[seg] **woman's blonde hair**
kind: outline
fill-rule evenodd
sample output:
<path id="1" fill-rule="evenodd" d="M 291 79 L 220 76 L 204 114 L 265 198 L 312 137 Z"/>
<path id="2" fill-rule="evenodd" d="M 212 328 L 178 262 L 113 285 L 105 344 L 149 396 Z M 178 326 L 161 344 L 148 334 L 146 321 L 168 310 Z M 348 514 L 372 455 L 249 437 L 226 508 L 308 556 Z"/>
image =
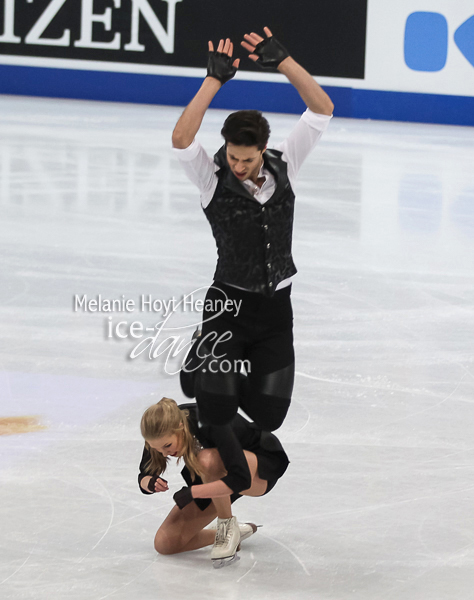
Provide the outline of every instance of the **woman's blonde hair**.
<path id="1" fill-rule="evenodd" d="M 182 438 L 184 451 L 183 458 L 194 482 L 196 475 L 201 476 L 202 470 L 197 459 L 196 447 L 197 442 L 190 430 L 188 421 L 189 411 L 180 409 L 174 400 L 164 397 L 156 404 L 148 408 L 143 415 L 141 422 L 141 433 L 145 441 L 145 445 L 150 453 L 151 459 L 145 466 L 146 472 L 152 475 L 161 475 L 166 469 L 169 458 L 150 447 L 149 442 L 167 435 L 176 434 Z"/>

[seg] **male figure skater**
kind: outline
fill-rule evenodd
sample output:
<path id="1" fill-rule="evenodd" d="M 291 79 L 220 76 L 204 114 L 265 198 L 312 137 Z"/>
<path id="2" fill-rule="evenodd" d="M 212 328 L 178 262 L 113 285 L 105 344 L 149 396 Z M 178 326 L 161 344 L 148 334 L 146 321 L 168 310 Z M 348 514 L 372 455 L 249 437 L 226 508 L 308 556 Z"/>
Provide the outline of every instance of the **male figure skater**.
<path id="1" fill-rule="evenodd" d="M 245 34 L 242 45 L 259 66 L 285 75 L 307 105 L 307 109 L 287 139 L 272 150 L 266 149 L 270 131 L 268 121 L 257 111 L 238 111 L 227 118 L 221 132 L 226 142 L 212 160 L 195 137 L 210 103 L 221 87 L 234 76 L 239 66 L 239 59 L 233 60 L 233 45 L 229 39 L 220 41 L 217 49 L 209 42 L 208 73 L 201 87 L 177 122 L 172 139 L 176 154 L 188 177 L 199 188 L 202 207 L 211 227 L 218 251 L 218 261 L 213 283 L 206 296 L 206 307 L 223 298 L 231 299 L 239 309 L 233 312 L 205 307 L 201 338 L 191 348 L 181 375 L 181 382 L 185 396 L 196 397 L 200 421 L 213 427 L 217 434 L 217 449 L 234 455 L 234 462 L 241 462 L 240 477 L 233 476 L 227 483 L 235 493 L 244 490 L 251 484 L 243 454 L 228 425 L 240 406 L 262 431 L 272 431 L 281 426 L 289 408 L 294 378 L 293 318 L 290 296 L 292 276 L 297 272 L 291 254 L 295 180 L 300 167 L 327 127 L 333 111 L 332 101 L 308 72 L 294 60 L 266 26 L 265 39 L 255 33 Z M 226 366 L 238 364 L 238 360 L 247 360 L 250 367 L 245 377 Z"/>

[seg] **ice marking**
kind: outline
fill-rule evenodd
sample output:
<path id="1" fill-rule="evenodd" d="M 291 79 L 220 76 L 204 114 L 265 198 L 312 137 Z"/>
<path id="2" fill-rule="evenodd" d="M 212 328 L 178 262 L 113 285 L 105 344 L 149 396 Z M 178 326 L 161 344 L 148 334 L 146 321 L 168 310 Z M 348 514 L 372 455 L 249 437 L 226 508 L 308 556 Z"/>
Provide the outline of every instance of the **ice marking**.
<path id="1" fill-rule="evenodd" d="M 309 572 L 304 564 L 301 559 L 297 556 L 295 552 L 288 547 L 287 545 L 280 541 L 267 535 L 263 536 L 278 544 L 288 551 L 295 559 L 301 566 L 306 575 L 311 576 Z"/>
<path id="2" fill-rule="evenodd" d="M 108 526 L 106 530 L 97 542 L 78 562 L 81 563 L 88 556 L 92 553 L 95 548 L 99 545 L 108 533 L 112 525 L 114 517 L 115 511 L 115 507 L 114 502 L 109 492 L 100 480 L 95 477 L 89 473 L 84 469 L 78 465 L 75 465 L 75 469 L 76 468 L 82 471 L 97 483 L 105 492 L 110 502 L 111 508 L 111 513 L 109 522 Z"/>
<path id="3" fill-rule="evenodd" d="M 0 418 L 0 435 L 15 435 L 25 433 L 29 433 L 47 429 L 47 427 L 41 424 L 38 417 L 34 416 L 18 416 L 14 417 L 6 417 Z"/>

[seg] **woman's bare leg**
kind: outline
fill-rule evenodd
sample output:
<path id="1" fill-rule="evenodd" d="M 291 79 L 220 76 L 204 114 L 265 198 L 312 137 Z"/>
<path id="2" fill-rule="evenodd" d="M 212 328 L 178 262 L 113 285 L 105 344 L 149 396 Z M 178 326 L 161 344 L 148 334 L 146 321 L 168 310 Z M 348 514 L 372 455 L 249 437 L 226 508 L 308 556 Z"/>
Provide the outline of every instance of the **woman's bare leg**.
<path id="1" fill-rule="evenodd" d="M 216 516 L 224 519 L 232 517 L 230 497 L 214 498 L 212 503 L 202 512 L 194 501 L 181 510 L 176 505 L 164 520 L 155 537 L 155 550 L 161 554 L 174 554 L 193 550 L 212 545 L 215 539 L 215 530 L 204 528 L 214 520 Z M 202 477 L 203 481 L 207 483 L 221 479 L 227 473 L 217 449 L 204 449 L 198 455 L 201 465 L 205 472 Z M 244 451 L 249 467 L 253 483 L 249 489 L 241 492 L 242 495 L 255 496 L 260 496 L 265 493 L 267 486 L 267 481 L 260 478 L 258 474 L 258 462 L 255 453 Z"/>
<path id="2" fill-rule="evenodd" d="M 217 448 L 207 449 L 201 451 L 198 456 L 199 461 L 205 472 L 202 478 L 205 483 L 217 481 L 227 474 L 223 463 Z M 242 495 L 254 496 L 254 497 L 263 495 L 267 488 L 268 482 L 260 478 L 258 474 L 258 460 L 256 455 L 252 452 L 244 450 L 251 476 L 251 487 L 241 492 Z M 219 515 L 222 518 L 228 518 L 232 516 L 230 506 L 230 496 L 228 497 L 214 498 L 213 502 L 217 509 L 216 501 L 226 500 L 222 507 L 228 507 L 229 513 L 227 517 Z"/>
<path id="3" fill-rule="evenodd" d="M 204 470 L 202 477 L 203 483 L 210 483 L 219 480 L 227 474 L 219 453 L 217 449 L 205 449 L 198 453 L 198 460 L 201 466 Z M 223 519 L 228 519 L 232 517 L 231 499 L 229 495 L 228 497 L 213 498 L 213 502 L 218 518 Z"/>
<path id="4" fill-rule="evenodd" d="M 258 474 L 258 460 L 256 455 L 252 452 L 244 450 L 244 453 L 246 457 L 251 475 L 251 479 L 252 483 L 250 488 L 241 492 L 242 495 L 252 496 L 255 497 L 262 496 L 265 492 L 269 483 L 265 480 L 261 479 Z"/>
<path id="5" fill-rule="evenodd" d="M 154 544 L 156 551 L 161 554 L 174 554 L 197 549 L 213 544 L 215 537 L 215 531 L 203 529 L 215 519 L 216 515 L 216 510 L 212 503 L 202 512 L 194 501 L 182 509 L 174 506 L 156 533 Z"/>

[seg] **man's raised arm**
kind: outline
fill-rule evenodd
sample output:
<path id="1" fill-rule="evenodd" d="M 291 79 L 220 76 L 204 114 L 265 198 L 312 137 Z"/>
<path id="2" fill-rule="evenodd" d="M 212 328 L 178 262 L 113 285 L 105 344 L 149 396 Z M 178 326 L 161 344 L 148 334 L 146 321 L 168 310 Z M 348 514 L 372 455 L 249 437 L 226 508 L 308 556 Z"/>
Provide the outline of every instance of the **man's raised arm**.
<path id="1" fill-rule="evenodd" d="M 265 39 L 255 33 L 245 34 L 242 46 L 251 53 L 249 57 L 265 70 L 278 71 L 285 75 L 296 89 L 307 106 L 311 111 L 319 114 L 332 115 L 334 106 L 330 98 L 308 72 L 291 57 L 288 52 L 273 36 L 269 28 L 265 26 L 264 31 L 267 37 Z"/>
<path id="2" fill-rule="evenodd" d="M 230 39 L 220 41 L 216 52 L 214 52 L 214 47 L 211 41 L 209 43 L 209 55 L 207 76 L 196 95 L 184 111 L 177 123 L 172 135 L 172 143 L 174 148 L 183 149 L 188 147 L 193 141 L 201 125 L 204 116 L 212 100 L 222 85 L 232 78 L 235 74 L 239 65 L 239 59 L 232 61 L 233 45 Z"/>

